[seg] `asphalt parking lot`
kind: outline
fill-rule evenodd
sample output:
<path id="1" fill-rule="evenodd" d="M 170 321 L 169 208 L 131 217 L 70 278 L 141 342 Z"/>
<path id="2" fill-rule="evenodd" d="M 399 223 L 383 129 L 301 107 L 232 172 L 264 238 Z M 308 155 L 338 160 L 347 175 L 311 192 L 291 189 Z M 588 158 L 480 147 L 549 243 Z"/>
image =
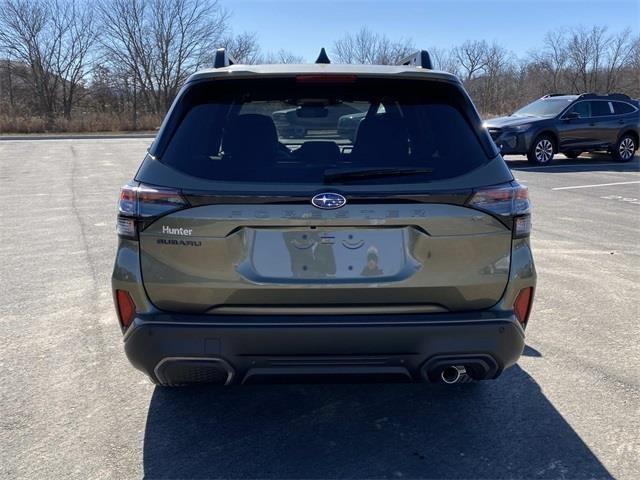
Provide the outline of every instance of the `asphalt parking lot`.
<path id="1" fill-rule="evenodd" d="M 0 265 L 1 372 L 0 472 L 3 478 L 442 478 L 640 478 L 640 166 L 637 158 L 629 164 L 614 164 L 605 156 L 588 157 L 533 169 L 518 156 L 509 162 L 518 179 L 529 186 L 535 207 L 532 241 L 540 280 L 523 358 L 497 381 L 455 386 L 419 385 L 258 386 L 230 388 L 161 389 L 153 386 L 125 360 L 111 298 L 110 277 L 115 245 L 115 202 L 119 186 L 133 175 L 150 139 L 0 141 Z"/>

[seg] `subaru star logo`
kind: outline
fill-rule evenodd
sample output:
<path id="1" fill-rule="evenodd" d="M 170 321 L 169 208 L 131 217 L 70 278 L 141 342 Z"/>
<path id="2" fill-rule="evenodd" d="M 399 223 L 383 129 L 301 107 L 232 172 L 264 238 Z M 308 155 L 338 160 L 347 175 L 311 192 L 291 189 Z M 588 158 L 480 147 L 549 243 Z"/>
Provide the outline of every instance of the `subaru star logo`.
<path id="1" fill-rule="evenodd" d="M 323 193 L 316 195 L 312 198 L 311 203 L 316 207 L 322 209 L 336 209 L 341 207 L 345 205 L 346 201 L 345 197 L 339 194 L 335 193 Z"/>

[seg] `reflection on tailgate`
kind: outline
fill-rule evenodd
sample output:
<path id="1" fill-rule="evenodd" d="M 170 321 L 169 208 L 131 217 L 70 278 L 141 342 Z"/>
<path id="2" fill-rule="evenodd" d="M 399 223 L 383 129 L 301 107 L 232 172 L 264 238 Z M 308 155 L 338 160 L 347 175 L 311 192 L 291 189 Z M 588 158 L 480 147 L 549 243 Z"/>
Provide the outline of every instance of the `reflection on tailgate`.
<path id="1" fill-rule="evenodd" d="M 239 273 L 252 281 L 325 281 L 329 283 L 342 282 L 397 281 L 408 277 L 418 268 L 418 264 L 410 255 L 408 244 L 408 227 L 404 228 L 396 228 L 294 229 L 281 230 L 271 229 L 248 229 L 247 238 L 250 243 L 250 257 L 238 269 Z"/>

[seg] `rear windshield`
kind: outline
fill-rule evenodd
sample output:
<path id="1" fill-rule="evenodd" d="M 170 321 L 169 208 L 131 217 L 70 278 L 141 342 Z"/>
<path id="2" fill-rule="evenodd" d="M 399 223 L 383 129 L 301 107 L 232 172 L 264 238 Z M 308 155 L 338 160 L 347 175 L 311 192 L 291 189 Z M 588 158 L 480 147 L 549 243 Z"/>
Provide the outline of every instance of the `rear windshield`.
<path id="1" fill-rule="evenodd" d="M 158 154 L 160 161 L 184 173 L 200 178 L 225 182 L 269 182 L 326 185 L 351 184 L 421 183 L 451 178 L 464 174 L 488 162 L 493 155 L 483 148 L 477 126 L 480 122 L 468 99 L 456 86 L 440 82 L 344 78 L 328 79 L 298 77 L 254 80 L 219 80 L 192 84 L 177 103 L 158 140 L 166 145 Z"/>

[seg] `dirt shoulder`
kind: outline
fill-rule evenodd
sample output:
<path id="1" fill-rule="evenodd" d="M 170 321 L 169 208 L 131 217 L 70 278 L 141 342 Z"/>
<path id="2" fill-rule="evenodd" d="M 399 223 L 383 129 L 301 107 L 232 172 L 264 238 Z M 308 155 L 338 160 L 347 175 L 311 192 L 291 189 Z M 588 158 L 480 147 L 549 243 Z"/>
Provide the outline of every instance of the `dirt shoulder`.
<path id="1" fill-rule="evenodd" d="M 0 134 L 0 141 L 15 140 L 64 140 L 87 139 L 112 139 L 141 138 L 154 138 L 157 132 L 153 131 L 146 131 L 144 132 L 109 132 L 71 133 L 43 133 L 21 134 Z"/>

